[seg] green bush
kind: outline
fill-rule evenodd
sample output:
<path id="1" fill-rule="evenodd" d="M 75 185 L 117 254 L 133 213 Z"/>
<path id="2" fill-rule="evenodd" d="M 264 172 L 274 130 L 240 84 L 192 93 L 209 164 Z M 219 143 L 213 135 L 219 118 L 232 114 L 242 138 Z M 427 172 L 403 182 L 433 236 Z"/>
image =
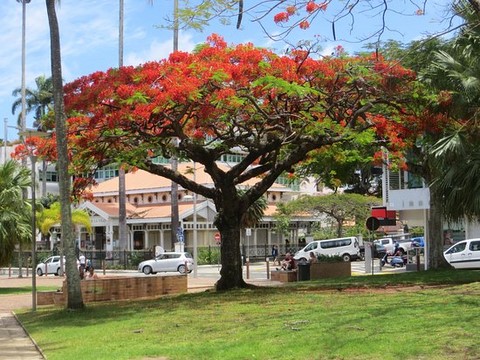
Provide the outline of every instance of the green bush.
<path id="1" fill-rule="evenodd" d="M 343 262 L 344 261 L 342 257 L 339 255 L 328 255 L 319 254 L 317 257 L 318 262 L 327 263 Z"/>
<path id="2" fill-rule="evenodd" d="M 129 260 L 128 262 L 131 267 L 136 268 L 140 263 L 141 262 L 145 260 L 145 253 L 140 251 L 141 252 L 137 252 L 133 251 L 135 252 L 130 252 L 128 256 L 129 256 Z"/>
<path id="3" fill-rule="evenodd" d="M 208 246 L 210 247 L 203 248 L 199 248 L 198 253 L 198 265 L 214 264 L 218 264 L 220 260 L 220 251 L 218 247 L 214 247 Z"/>

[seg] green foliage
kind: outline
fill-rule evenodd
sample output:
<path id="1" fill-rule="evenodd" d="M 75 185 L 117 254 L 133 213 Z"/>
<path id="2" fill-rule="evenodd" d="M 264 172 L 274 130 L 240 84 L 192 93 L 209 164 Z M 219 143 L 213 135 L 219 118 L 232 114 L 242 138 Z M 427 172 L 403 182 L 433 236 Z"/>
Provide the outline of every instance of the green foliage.
<path id="1" fill-rule="evenodd" d="M 339 255 L 328 255 L 319 254 L 317 257 L 318 262 L 325 263 L 331 263 L 344 262 L 343 258 Z"/>
<path id="2" fill-rule="evenodd" d="M 310 216 L 324 219 L 320 229 L 314 229 L 315 234 L 321 233 L 320 238 L 326 238 L 339 237 L 344 235 L 344 227 L 347 222 L 356 224 L 352 230 L 355 236 L 364 225 L 366 220 L 370 215 L 371 206 L 381 205 L 381 200 L 374 197 L 363 196 L 358 194 L 332 194 L 323 196 L 303 196 L 287 203 L 283 206 L 279 207 L 277 217 L 283 217 L 287 219 L 297 214 L 303 214 L 308 213 Z M 352 229 L 352 225 L 348 226 Z"/>
<path id="3" fill-rule="evenodd" d="M 219 264 L 220 260 L 220 251 L 219 247 L 215 247 L 209 246 L 209 247 L 198 248 L 198 265 L 204 265 Z"/>
<path id="4" fill-rule="evenodd" d="M 262 196 L 254 202 L 247 210 L 243 215 L 241 221 L 242 227 L 253 227 L 263 218 L 264 212 L 268 206 L 266 196 Z M 245 196 L 247 190 L 241 189 L 237 191 L 241 196 Z"/>
<path id="5" fill-rule="evenodd" d="M 133 268 L 137 268 L 140 263 L 141 262 L 145 260 L 145 254 L 143 251 L 135 252 L 137 251 L 132 251 L 131 253 L 130 251 L 128 255 L 129 259 L 129 266 L 130 264 Z"/>
<path id="6" fill-rule="evenodd" d="M 31 185 L 31 180 L 30 171 L 14 161 L 8 161 L 0 166 L 0 266 L 7 266 L 12 258 L 13 252 L 16 244 L 26 244 L 30 242 L 32 237 L 31 228 L 31 205 L 27 200 L 23 198 L 23 193 L 26 192 Z"/>
<path id="7" fill-rule="evenodd" d="M 414 237 L 423 236 L 424 234 L 424 227 L 418 226 L 414 226 L 409 229 L 409 232 L 413 238 Z"/>
<path id="8" fill-rule="evenodd" d="M 50 203 L 50 207 L 44 209 L 37 214 L 37 224 L 41 232 L 45 235 L 49 234 L 50 228 L 55 225 L 61 223 L 61 207 L 59 202 L 55 202 L 51 204 Z M 72 212 L 72 220 L 73 224 L 78 225 L 82 225 L 86 227 L 87 231 L 91 231 L 91 226 L 90 217 L 87 211 L 79 209 L 74 209 Z"/>

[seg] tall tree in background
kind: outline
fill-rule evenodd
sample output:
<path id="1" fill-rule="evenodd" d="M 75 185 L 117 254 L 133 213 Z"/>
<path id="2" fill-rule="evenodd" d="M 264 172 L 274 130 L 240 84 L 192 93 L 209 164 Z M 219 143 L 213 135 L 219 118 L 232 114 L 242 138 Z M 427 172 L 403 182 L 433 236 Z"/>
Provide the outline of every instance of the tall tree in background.
<path id="1" fill-rule="evenodd" d="M 50 126 L 46 124 L 45 117 L 50 110 L 53 110 L 53 86 L 51 77 L 47 78 L 43 75 L 35 78 L 36 89 L 25 88 L 26 106 L 26 113 L 35 112 L 33 127 L 40 131 L 46 131 L 50 129 Z M 46 196 L 46 176 L 47 164 L 44 159 L 42 162 L 42 196 Z M 22 105 L 22 96 L 21 98 L 16 99 L 12 105 L 12 115 L 16 112 L 17 108 Z M 12 93 L 13 96 L 18 96 L 21 92 L 21 88 L 17 88 Z"/>
<path id="2" fill-rule="evenodd" d="M 240 249 L 241 221 L 248 208 L 268 190 L 279 176 L 307 157 L 314 150 L 329 147 L 336 143 L 349 143 L 366 138 L 381 138 L 394 149 L 404 146 L 412 131 L 421 131 L 433 119 L 417 109 L 423 102 L 422 92 L 410 71 L 373 57 L 313 60 L 307 51 L 294 50 L 290 56 L 279 56 L 264 49 L 258 49 L 249 44 L 230 47 L 219 37 L 214 35 L 193 54 L 177 52 L 164 61 L 91 74 L 66 86 L 66 104 L 73 117 L 69 120 L 71 148 L 76 168 L 118 160 L 170 179 L 190 190 L 214 201 L 218 213 L 214 224 L 221 232 L 221 277 L 217 284 L 218 290 L 246 286 L 242 276 Z M 214 183 L 214 188 L 208 188 L 165 166 L 151 162 L 152 156 L 169 156 L 174 153 L 202 164 Z M 224 170 L 216 164 L 225 154 L 245 154 L 240 163 Z M 258 180 L 242 193 L 239 187 L 254 179 Z M 172 142 L 172 138 L 178 138 L 179 142 Z M 43 153 L 50 153 L 47 146 Z M 100 144 L 93 148 L 91 143 Z"/>
<path id="3" fill-rule="evenodd" d="M 61 221 L 62 239 L 66 257 L 67 291 L 67 308 L 72 309 L 84 308 L 84 305 L 80 285 L 80 278 L 77 266 L 77 261 L 75 251 L 75 240 L 73 232 L 73 228 L 70 197 L 71 191 L 71 183 L 69 173 L 69 163 L 67 141 L 67 134 L 62 77 L 60 35 L 55 6 L 56 0 L 46 0 L 46 5 L 50 31 L 51 53 L 51 64 L 54 102 L 55 122 L 55 134 L 57 158 L 57 166 L 59 177 L 59 186 L 61 213 Z"/>
<path id="4" fill-rule="evenodd" d="M 441 174 L 436 180 L 435 184 L 442 196 L 444 213 L 448 220 L 456 222 L 465 219 L 478 222 L 480 218 L 480 158 L 478 143 L 480 136 L 480 43 L 480 9 L 470 2 L 462 1 L 454 8 L 464 20 L 466 25 L 455 39 L 450 42 L 449 47 L 438 52 L 435 61 L 424 76 L 430 85 L 443 91 L 452 116 L 458 119 L 457 126 L 452 133 L 448 134 L 436 144 L 433 150 L 437 167 L 443 170 Z"/>
<path id="5" fill-rule="evenodd" d="M 26 113 L 34 112 L 34 127 L 45 132 L 41 119 L 47 114 L 49 110 L 53 110 L 53 90 L 51 77 L 47 78 L 42 74 L 35 79 L 36 89 L 31 89 L 27 87 L 25 90 L 26 106 Z M 22 97 L 17 98 L 12 105 L 12 114 L 15 114 L 16 110 L 22 105 Z M 17 88 L 12 93 L 13 96 L 21 95 L 22 88 Z"/>
<path id="6" fill-rule="evenodd" d="M 286 215 L 287 216 L 292 216 L 299 213 L 304 214 L 309 214 L 313 217 L 330 219 L 334 225 L 335 231 L 335 236 L 340 237 L 345 236 L 344 231 L 345 221 L 353 221 L 357 224 L 365 224 L 366 219 L 369 217 L 372 206 L 377 206 L 381 204 L 381 199 L 373 197 L 356 194 L 332 194 L 323 196 L 302 196 L 279 207 L 278 216 Z"/>

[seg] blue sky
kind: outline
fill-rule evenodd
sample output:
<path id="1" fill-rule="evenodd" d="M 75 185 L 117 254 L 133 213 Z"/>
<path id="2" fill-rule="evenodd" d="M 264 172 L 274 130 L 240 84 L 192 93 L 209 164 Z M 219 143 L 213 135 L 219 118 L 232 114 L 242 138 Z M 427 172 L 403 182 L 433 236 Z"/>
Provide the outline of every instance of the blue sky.
<path id="1" fill-rule="evenodd" d="M 104 70 L 118 65 L 118 0 L 62 0 L 57 12 L 61 35 L 63 78 L 67 82 L 98 70 Z M 156 0 L 152 6 L 147 0 L 125 0 L 125 24 L 124 65 L 135 65 L 148 61 L 167 57 L 172 50 L 172 31 L 158 27 L 172 12 L 173 0 L 165 1 Z M 8 126 L 15 126 L 18 114 L 11 115 L 11 105 L 15 99 L 11 94 L 13 90 L 21 85 L 21 33 L 22 5 L 15 0 L 0 0 L 0 29 L 0 119 L 8 119 Z M 300 39 L 318 39 L 325 54 L 330 54 L 334 46 L 341 44 L 350 52 L 361 49 L 360 39 L 379 29 L 380 18 L 372 12 L 366 12 L 364 16 L 358 15 L 352 30 L 347 22 L 339 22 L 336 27 L 337 38 L 349 41 L 332 41 L 330 17 L 335 13 L 335 4 L 340 0 L 334 0 L 325 14 L 321 14 L 307 31 L 298 29 L 290 35 L 290 42 L 295 43 Z M 404 14 L 388 13 L 387 23 L 390 30 L 383 35 L 384 40 L 392 38 L 405 42 L 420 38 L 429 33 L 433 33 L 447 27 L 445 11 L 450 0 L 427 0 L 426 16 L 416 16 L 410 1 L 393 0 L 394 10 Z M 50 66 L 49 31 L 44 0 L 33 0 L 27 5 L 26 82 L 28 87 L 35 88 L 34 79 L 40 75 L 50 76 Z M 179 50 L 191 51 L 195 45 L 204 41 L 210 33 L 222 34 L 229 43 L 251 42 L 258 46 L 268 47 L 280 51 L 286 47 L 285 43 L 271 41 L 250 17 L 245 15 L 242 28 L 237 30 L 234 24 L 225 26 L 213 21 L 211 26 L 202 32 L 191 30 L 179 31 Z M 17 138 L 16 129 L 8 128 L 8 140 Z M 269 21 L 270 33 L 277 33 L 282 30 Z M 0 126 L 0 138 L 5 138 L 4 126 Z M 27 127 L 31 127 L 33 119 L 27 116 Z M 245 6 L 259 2 L 245 0 Z"/>

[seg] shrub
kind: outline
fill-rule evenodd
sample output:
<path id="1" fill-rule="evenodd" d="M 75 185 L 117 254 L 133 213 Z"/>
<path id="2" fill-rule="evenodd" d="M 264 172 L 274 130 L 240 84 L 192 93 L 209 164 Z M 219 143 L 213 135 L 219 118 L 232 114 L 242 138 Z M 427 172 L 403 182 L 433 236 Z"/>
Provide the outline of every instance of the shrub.
<path id="1" fill-rule="evenodd" d="M 319 254 L 317 257 L 318 262 L 325 263 L 343 262 L 344 261 L 342 257 L 339 255 L 328 255 Z"/>
<path id="2" fill-rule="evenodd" d="M 220 260 L 220 252 L 219 248 L 208 246 L 210 247 L 203 248 L 199 248 L 198 253 L 198 265 L 213 264 L 218 264 Z"/>

